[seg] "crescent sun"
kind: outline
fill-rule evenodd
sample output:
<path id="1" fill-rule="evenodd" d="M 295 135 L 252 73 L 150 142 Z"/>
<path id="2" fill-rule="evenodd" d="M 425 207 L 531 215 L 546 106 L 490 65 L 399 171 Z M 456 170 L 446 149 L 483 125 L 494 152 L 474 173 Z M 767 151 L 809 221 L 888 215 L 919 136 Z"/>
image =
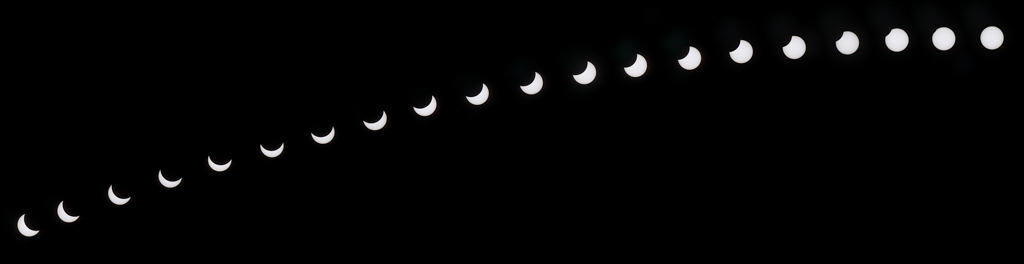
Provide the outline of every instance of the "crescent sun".
<path id="1" fill-rule="evenodd" d="M 806 43 L 801 37 L 797 36 L 791 36 L 790 42 L 786 45 L 782 47 L 783 53 L 787 58 L 795 60 L 801 58 L 805 54 L 806 50 Z"/>
<path id="2" fill-rule="evenodd" d="M 59 218 L 63 221 L 67 223 L 71 223 L 75 221 L 80 217 L 78 216 L 72 216 L 68 214 L 65 210 L 63 206 L 63 201 L 61 201 L 58 206 L 57 209 L 57 213 Z"/>
<path id="3" fill-rule="evenodd" d="M 488 88 L 486 84 L 482 84 L 482 86 L 481 90 L 477 95 L 473 96 L 466 96 L 467 101 L 472 104 L 475 105 L 480 105 L 486 102 L 489 96 L 489 92 Z"/>
<path id="4" fill-rule="evenodd" d="M 335 135 L 335 131 L 333 125 L 329 133 L 323 137 L 319 137 L 312 133 L 311 134 L 312 137 L 315 142 L 319 144 L 326 144 L 332 141 Z M 282 142 L 282 146 L 283 148 L 283 144 Z"/>
<path id="5" fill-rule="evenodd" d="M 385 111 L 382 111 L 382 115 L 380 119 L 377 121 L 373 123 L 368 123 L 370 122 L 363 121 L 365 127 L 373 131 L 375 131 L 379 130 L 384 127 L 387 121 L 387 116 Z"/>
<path id="6" fill-rule="evenodd" d="M 263 144 L 260 144 L 260 149 L 263 154 L 264 155 L 269 158 L 274 158 L 278 156 L 282 153 L 284 147 L 284 143 L 282 143 L 279 147 L 274 150 L 268 150 L 261 145 Z"/>
<path id="7" fill-rule="evenodd" d="M 753 50 L 751 44 L 744 40 L 740 40 L 739 44 L 735 50 L 729 52 L 730 58 L 735 62 L 739 64 L 743 64 L 749 61 L 752 57 Z"/>
<path id="8" fill-rule="evenodd" d="M 540 74 L 536 72 L 535 73 L 534 80 L 529 84 L 525 86 L 521 86 L 521 90 L 525 93 L 529 95 L 533 95 L 539 92 L 542 88 L 543 84 L 543 80 Z"/>
<path id="9" fill-rule="evenodd" d="M 585 85 L 591 83 L 595 79 L 596 75 L 596 70 L 594 66 L 591 62 L 587 61 L 587 65 L 585 69 L 582 73 L 573 76 L 574 80 L 580 84 Z"/>
<path id="10" fill-rule="evenodd" d="M 226 163 L 222 165 L 214 163 L 210 157 L 208 155 L 208 163 L 211 168 L 212 169 L 217 172 L 222 172 L 228 169 L 233 161 L 230 160 Z"/>
<path id="11" fill-rule="evenodd" d="M 648 67 L 648 64 L 645 58 L 641 55 L 637 53 L 636 59 L 633 65 L 624 68 L 624 70 L 629 76 L 634 78 L 642 76 L 646 71 Z"/>
<path id="12" fill-rule="evenodd" d="M 694 47 L 690 45 L 687 55 L 683 58 L 678 60 L 679 65 L 686 70 L 693 70 L 698 67 L 701 62 L 702 58 L 700 52 Z"/>
<path id="13" fill-rule="evenodd" d="M 116 205 L 123 205 L 127 203 L 130 199 L 132 197 L 125 198 L 121 198 L 116 196 L 113 191 L 112 188 L 112 184 L 108 189 L 108 197 L 111 202 Z"/>
<path id="14" fill-rule="evenodd" d="M 437 105 L 434 96 L 431 96 L 431 99 L 427 106 L 420 108 L 413 107 L 413 109 L 418 115 L 426 117 L 427 116 L 431 115 L 435 110 Z"/>
<path id="15" fill-rule="evenodd" d="M 167 180 L 163 175 L 162 177 L 162 171 L 158 171 L 158 179 L 161 185 L 167 188 L 173 188 L 179 185 L 182 179 L 183 178 L 179 178 L 179 179 L 175 181 L 171 181 Z"/>
<path id="16" fill-rule="evenodd" d="M 31 237 L 39 233 L 39 230 L 33 230 L 28 227 L 25 222 L 24 217 L 25 219 L 25 214 L 23 214 L 19 219 L 17 224 L 19 232 L 24 236 L 27 237 Z"/>

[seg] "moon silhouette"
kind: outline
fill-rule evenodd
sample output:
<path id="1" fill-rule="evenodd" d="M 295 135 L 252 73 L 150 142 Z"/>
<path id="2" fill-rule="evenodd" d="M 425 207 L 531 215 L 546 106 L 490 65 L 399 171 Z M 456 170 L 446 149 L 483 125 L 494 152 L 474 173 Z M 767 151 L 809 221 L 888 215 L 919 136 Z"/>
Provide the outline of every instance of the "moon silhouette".
<path id="1" fill-rule="evenodd" d="M 683 58 L 678 60 L 679 65 L 686 70 L 692 70 L 698 67 L 701 62 L 702 57 L 699 51 L 694 47 L 690 46 L 687 55 Z"/>
<path id="2" fill-rule="evenodd" d="M 312 133 L 311 132 L 311 136 L 316 143 L 321 144 L 326 144 L 332 141 L 335 135 L 335 131 L 333 125 L 329 133 L 323 137 L 319 137 Z M 282 145 L 283 147 L 283 142 Z"/>
<path id="3" fill-rule="evenodd" d="M 888 35 L 885 36 L 885 44 L 891 51 L 896 52 L 900 52 L 904 50 L 908 46 L 909 42 L 909 37 L 907 33 L 903 30 L 899 28 L 893 28 Z"/>
<path id="4" fill-rule="evenodd" d="M 733 61 L 739 64 L 743 64 L 749 61 L 752 57 L 753 50 L 751 45 L 746 40 L 740 40 L 738 47 L 734 50 L 728 53 Z"/>
<path id="5" fill-rule="evenodd" d="M 585 85 L 591 83 L 595 79 L 596 75 L 596 70 L 594 66 L 591 62 L 587 61 L 587 66 L 585 70 L 581 73 L 573 76 L 573 77 L 578 84 Z"/>
<path id="6" fill-rule="evenodd" d="M 208 155 L 208 163 L 211 169 L 212 169 L 217 172 L 222 172 L 228 169 L 233 161 L 230 160 L 226 163 L 222 165 L 217 164 L 213 162 L 211 158 Z"/>
<path id="7" fill-rule="evenodd" d="M 436 101 L 434 97 L 435 96 L 431 96 L 431 99 L 427 106 L 420 108 L 413 107 L 413 109 L 418 115 L 423 116 L 425 117 L 430 115 L 435 111 L 436 107 Z"/>
<path id="8" fill-rule="evenodd" d="M 483 84 L 481 90 L 477 95 L 473 96 L 466 96 L 467 101 L 472 104 L 475 105 L 480 105 L 486 102 L 489 96 L 489 91 L 486 85 L 487 84 Z"/>
<path id="9" fill-rule="evenodd" d="M 792 36 L 790 42 L 782 48 L 784 55 L 789 58 L 795 60 L 801 58 L 804 54 L 806 50 L 806 44 L 803 39 L 798 36 Z"/>
<path id="10" fill-rule="evenodd" d="M 849 31 L 844 31 L 840 39 L 835 42 L 836 44 L 837 50 L 841 53 L 845 55 L 850 55 L 854 53 L 859 47 L 859 38 L 853 32 Z"/>
<path id="11" fill-rule="evenodd" d="M 933 33 L 932 38 L 933 45 L 940 51 L 946 51 L 950 49 L 954 46 L 955 42 L 955 36 L 954 32 L 950 29 L 946 27 L 940 27 Z"/>
<path id="12" fill-rule="evenodd" d="M 1001 30 L 997 27 L 993 26 L 985 27 L 980 36 L 981 43 L 985 48 L 990 50 L 994 50 L 1000 47 L 1004 40 L 1004 36 Z"/>
<path id="13" fill-rule="evenodd" d="M 27 237 L 31 237 L 39 233 L 39 231 L 37 230 L 33 230 L 28 227 L 27 226 L 24 219 L 25 218 L 25 214 L 23 214 L 19 219 L 17 224 L 19 232 L 24 236 Z"/>
<path id="14" fill-rule="evenodd" d="M 132 197 L 124 198 L 120 198 L 115 195 L 112 189 L 112 184 L 108 189 L 108 197 L 111 202 L 116 205 L 123 205 L 127 203 L 130 199 Z"/>
<path id="15" fill-rule="evenodd" d="M 541 89 L 543 85 L 543 80 L 540 74 L 536 72 L 533 81 L 529 84 L 525 86 L 521 86 L 521 90 L 525 93 L 529 95 L 533 95 L 539 92 Z"/>
<path id="16" fill-rule="evenodd" d="M 167 180 L 163 175 L 162 177 L 162 171 L 158 171 L 158 179 L 161 185 L 167 188 L 173 188 L 179 185 L 182 179 L 183 178 L 179 178 L 179 179 L 175 181 L 171 181 Z"/>
<path id="17" fill-rule="evenodd" d="M 284 147 L 284 143 L 282 143 L 277 149 L 272 151 L 265 148 L 260 143 L 260 149 L 263 155 L 264 155 L 269 158 L 274 158 L 278 156 L 282 153 Z"/>
<path id="18" fill-rule="evenodd" d="M 370 122 L 363 121 L 365 127 L 373 131 L 375 131 L 379 130 L 384 127 L 387 121 L 387 117 L 386 112 L 382 111 L 382 115 L 380 119 L 377 121 L 373 123 L 368 123 Z"/>
<path id="19" fill-rule="evenodd" d="M 75 221 L 80 217 L 78 216 L 72 216 L 68 214 L 65 210 L 63 206 L 63 201 L 61 201 L 58 206 L 57 209 L 57 213 L 59 218 L 63 221 L 67 223 L 71 223 Z"/>
<path id="20" fill-rule="evenodd" d="M 635 78 L 642 76 L 646 72 L 648 65 L 646 60 L 641 54 L 637 54 L 634 64 L 628 67 L 624 67 L 624 71 L 630 76 Z"/>

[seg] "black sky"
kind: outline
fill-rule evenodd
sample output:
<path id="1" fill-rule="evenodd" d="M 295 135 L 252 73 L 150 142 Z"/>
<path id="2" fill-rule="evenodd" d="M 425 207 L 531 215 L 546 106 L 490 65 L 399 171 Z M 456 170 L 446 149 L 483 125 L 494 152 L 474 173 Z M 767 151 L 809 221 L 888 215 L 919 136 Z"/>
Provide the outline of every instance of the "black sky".
<path id="1" fill-rule="evenodd" d="M 1014 118 L 1019 111 L 1017 30 L 1005 5 L 980 2 L 875 2 L 817 6 L 761 4 L 745 7 L 721 4 L 658 6 L 596 6 L 577 10 L 540 5 L 482 6 L 469 9 L 448 6 L 122 7 L 96 12 L 26 12 L 9 27 L 4 111 L 11 154 L 5 160 L 0 234 L 6 243 L 31 249 L 59 248 L 76 249 L 109 242 L 150 251 L 179 249 L 183 254 L 335 256 L 340 259 L 373 257 L 410 259 L 465 256 L 467 251 L 499 257 L 566 251 L 619 247 L 623 241 L 636 241 L 653 251 L 696 243 L 709 249 L 737 248 L 736 240 L 766 243 L 780 238 L 804 241 L 873 239 L 877 235 L 929 240 L 937 228 L 950 228 L 935 240 L 958 236 L 979 237 L 1003 230 L 992 226 L 968 232 L 953 231 L 971 221 L 1005 223 L 1006 190 L 1015 174 L 998 169 L 1010 163 L 1020 144 Z M 983 49 L 977 35 L 988 25 L 998 25 L 1007 37 L 1000 50 Z M 895 26 L 910 33 L 910 46 L 900 54 L 887 50 L 882 39 Z M 937 51 L 930 42 L 931 32 L 943 25 L 957 33 L 956 45 L 949 51 Z M 855 32 L 862 43 L 854 55 L 839 55 L 833 43 L 846 29 Z M 809 47 L 803 58 L 790 61 L 780 51 L 792 34 L 801 36 Z M 751 43 L 755 53 L 750 63 L 736 64 L 727 56 L 741 38 Z M 676 63 L 691 45 L 699 49 L 704 59 L 697 70 L 685 71 Z M 639 53 L 648 59 L 649 71 L 633 79 L 622 71 Z M 583 70 L 587 60 L 597 66 L 597 79 L 589 85 L 577 85 L 570 76 Z M 543 90 L 528 96 L 517 87 L 529 83 L 535 71 L 545 77 Z M 27 239 L 17 232 L 16 220 L 24 213 L 39 235 Z M 492 92 L 484 106 L 469 105 L 464 96 L 477 94 L 482 83 Z M 439 106 L 431 117 L 417 117 L 410 108 L 425 105 L 433 95 Z M 104 195 L 109 186 L 132 200 L 124 206 L 113 206 Z M 257 145 L 276 146 L 284 141 L 283 155 L 271 160 L 261 155 Z M 389 122 L 381 131 L 368 131 L 361 122 L 375 120 L 386 110 Z M 170 179 L 184 178 L 180 187 L 165 190 L 155 179 L 159 169 Z M 207 155 L 218 162 L 233 161 L 230 170 L 217 174 L 206 166 Z M 78 222 L 61 223 L 54 211 L 60 200 Z M 335 140 L 325 146 L 314 143 L 309 133 L 323 134 L 335 128 Z"/>

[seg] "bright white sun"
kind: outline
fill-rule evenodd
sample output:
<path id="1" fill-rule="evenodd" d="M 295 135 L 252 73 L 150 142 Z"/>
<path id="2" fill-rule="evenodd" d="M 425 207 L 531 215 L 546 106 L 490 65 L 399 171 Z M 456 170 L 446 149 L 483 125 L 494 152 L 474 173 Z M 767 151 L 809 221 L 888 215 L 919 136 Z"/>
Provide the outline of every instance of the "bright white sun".
<path id="1" fill-rule="evenodd" d="M 888 49 L 894 52 L 900 52 L 904 50 L 908 46 L 909 42 L 909 38 L 906 32 L 899 28 L 893 28 L 888 35 L 885 36 L 885 43 Z"/>
<path id="2" fill-rule="evenodd" d="M 641 55 L 637 53 L 635 61 L 632 66 L 624 67 L 624 71 L 626 72 L 628 76 L 636 78 L 642 76 L 646 72 L 648 65 L 646 59 Z"/>
<path id="3" fill-rule="evenodd" d="M 806 45 L 803 39 L 798 36 L 792 36 L 790 41 L 787 45 L 782 48 L 784 54 L 787 58 L 795 60 L 803 56 L 806 50 Z"/>
<path id="4" fill-rule="evenodd" d="M 743 64 L 749 61 L 752 57 L 753 50 L 751 45 L 746 40 L 740 40 L 738 47 L 734 50 L 728 53 L 733 61 L 739 64 Z"/>
<path id="5" fill-rule="evenodd" d="M 679 65 L 686 70 L 693 70 L 699 66 L 701 62 L 702 58 L 700 52 L 694 47 L 690 46 L 687 55 L 683 58 L 678 60 Z"/>
<path id="6" fill-rule="evenodd" d="M 954 32 L 950 29 L 946 27 L 940 27 L 933 33 L 932 38 L 933 45 L 940 51 L 946 51 L 950 49 L 954 46 L 955 40 L 955 36 Z"/>
<path id="7" fill-rule="evenodd" d="M 845 55 L 850 55 L 856 52 L 859 47 L 859 38 L 853 32 L 849 31 L 844 31 L 841 38 L 835 42 L 837 49 L 839 52 Z"/>
<path id="8" fill-rule="evenodd" d="M 985 48 L 990 50 L 994 50 L 1000 47 L 1004 40 L 1004 36 L 1001 30 L 997 27 L 993 26 L 985 27 L 980 36 L 981 43 Z"/>

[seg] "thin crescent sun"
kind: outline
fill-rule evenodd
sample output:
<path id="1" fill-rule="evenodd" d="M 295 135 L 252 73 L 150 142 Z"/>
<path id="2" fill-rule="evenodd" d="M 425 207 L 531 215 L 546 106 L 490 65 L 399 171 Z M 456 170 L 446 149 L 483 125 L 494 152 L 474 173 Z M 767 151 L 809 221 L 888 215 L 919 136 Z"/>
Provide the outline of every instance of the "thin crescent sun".
<path id="1" fill-rule="evenodd" d="M 320 137 L 312 133 L 310 133 L 311 136 L 316 143 L 321 144 L 326 144 L 332 141 L 335 135 L 335 130 L 332 126 L 330 132 L 326 135 L 322 137 Z"/>
<path id="2" fill-rule="evenodd" d="M 111 202 L 116 205 L 123 205 L 127 203 L 130 199 L 132 197 L 124 198 L 120 198 L 113 193 L 112 186 L 113 188 L 112 184 L 108 189 L 108 197 Z"/>
<path id="3" fill-rule="evenodd" d="M 372 123 L 364 121 L 363 122 L 364 126 L 368 129 L 374 131 L 380 130 L 381 129 L 386 125 L 387 121 L 387 115 L 385 111 L 382 111 L 382 115 L 381 118 L 377 121 Z"/>
<path id="4" fill-rule="evenodd" d="M 58 206 L 57 209 L 57 213 L 59 218 L 63 221 L 67 223 L 71 223 L 75 221 L 80 217 L 78 216 L 72 216 L 68 214 L 65 210 L 63 206 L 64 201 L 61 201 Z"/>
<path id="5" fill-rule="evenodd" d="M 268 150 L 260 144 L 260 149 L 262 154 L 269 158 L 274 158 L 280 155 L 282 152 L 284 148 L 284 143 L 280 143 L 282 144 L 274 150 Z"/>
<path id="6" fill-rule="evenodd" d="M 422 108 L 413 107 L 414 112 L 419 115 L 424 117 L 429 116 L 433 113 L 436 109 L 437 104 L 435 99 L 434 96 L 431 96 L 431 99 L 427 106 L 426 106 Z"/>
<path id="7" fill-rule="evenodd" d="M 174 181 L 170 181 L 165 178 L 162 174 L 162 170 L 158 172 L 158 179 L 162 186 L 163 186 L 167 188 L 173 188 L 179 185 L 183 178 L 179 178 L 178 180 Z"/>
<path id="8" fill-rule="evenodd" d="M 19 219 L 17 224 L 19 231 L 23 236 L 28 237 L 32 237 L 38 234 L 40 230 L 33 230 L 29 228 L 25 222 L 25 214 L 23 214 Z"/>
<path id="9" fill-rule="evenodd" d="M 534 78 L 532 82 L 529 84 L 524 86 L 520 86 L 522 91 L 527 94 L 529 95 L 533 95 L 537 93 L 542 89 L 543 85 L 543 79 L 539 73 L 535 72 Z"/>
<path id="10" fill-rule="evenodd" d="M 473 96 L 466 96 L 467 101 L 471 104 L 474 105 L 481 105 L 486 102 L 489 97 L 489 90 L 486 84 L 482 84 L 481 90 L 480 91 L 477 95 Z"/>
<path id="11" fill-rule="evenodd" d="M 232 160 L 230 160 L 226 163 L 224 164 L 217 164 L 213 162 L 211 157 L 208 156 L 208 164 L 211 169 L 217 172 L 222 172 L 226 170 L 231 166 Z"/>

